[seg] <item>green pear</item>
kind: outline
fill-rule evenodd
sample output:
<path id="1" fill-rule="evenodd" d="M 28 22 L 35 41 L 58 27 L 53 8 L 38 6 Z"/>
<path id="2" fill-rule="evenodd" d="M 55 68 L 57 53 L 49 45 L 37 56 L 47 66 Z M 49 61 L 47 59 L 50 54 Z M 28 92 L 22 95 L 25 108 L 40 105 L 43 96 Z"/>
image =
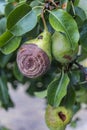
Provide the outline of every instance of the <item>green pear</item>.
<path id="1" fill-rule="evenodd" d="M 43 30 L 45 31 L 43 32 L 35 39 L 25 42 L 19 49 L 17 55 L 17 61 L 18 67 L 21 73 L 25 76 L 29 78 L 36 78 L 43 75 L 44 74 L 45 74 L 50 67 L 51 61 L 52 60 L 51 53 L 51 35 L 47 30 Z"/>
<path id="2" fill-rule="evenodd" d="M 73 52 L 73 50 L 70 43 L 69 42 L 65 35 L 59 32 L 55 32 L 52 37 L 52 52 L 55 59 L 61 63 L 65 64 L 68 63 L 69 63 L 75 59 L 78 51 L 78 44 L 75 50 Z"/>
<path id="3" fill-rule="evenodd" d="M 66 125 L 71 121 L 73 113 L 72 110 L 68 109 L 67 109 L 63 106 L 56 107 L 56 108 L 49 105 L 48 104 L 45 114 L 45 119 L 46 123 L 50 130 L 65 130 Z"/>

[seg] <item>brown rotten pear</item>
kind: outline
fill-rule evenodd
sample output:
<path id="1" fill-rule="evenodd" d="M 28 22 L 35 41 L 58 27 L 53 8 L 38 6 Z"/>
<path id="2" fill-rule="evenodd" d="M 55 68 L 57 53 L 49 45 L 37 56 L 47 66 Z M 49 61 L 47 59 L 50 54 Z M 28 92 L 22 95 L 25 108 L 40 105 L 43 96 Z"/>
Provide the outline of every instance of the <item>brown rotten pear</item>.
<path id="1" fill-rule="evenodd" d="M 59 32 L 55 32 L 52 37 L 52 51 L 54 58 L 58 61 L 63 64 L 69 63 L 75 59 L 78 51 L 78 44 L 74 50 L 73 50 L 71 45 L 65 35 Z"/>
<path id="2" fill-rule="evenodd" d="M 43 30 L 45 31 L 41 33 L 36 39 L 28 41 L 24 44 L 22 45 L 18 51 L 17 56 L 17 62 L 20 72 L 27 77 L 31 78 L 35 78 L 42 75 L 47 72 L 47 71 L 50 67 L 51 61 L 51 35 L 47 30 Z"/>

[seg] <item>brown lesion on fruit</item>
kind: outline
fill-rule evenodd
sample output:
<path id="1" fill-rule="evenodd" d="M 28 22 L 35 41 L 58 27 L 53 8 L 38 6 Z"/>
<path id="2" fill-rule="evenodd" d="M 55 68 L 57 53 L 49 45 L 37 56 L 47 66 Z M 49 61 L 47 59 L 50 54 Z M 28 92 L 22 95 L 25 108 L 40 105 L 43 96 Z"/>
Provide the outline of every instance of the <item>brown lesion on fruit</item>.
<path id="1" fill-rule="evenodd" d="M 39 38 L 37 39 L 43 39 L 43 36 L 41 35 L 37 37 Z"/>
<path id="2" fill-rule="evenodd" d="M 13 6 L 16 6 L 18 3 L 17 2 L 13 2 Z"/>
<path id="3" fill-rule="evenodd" d="M 25 50 L 22 46 L 20 49 L 21 52 L 24 52 Z"/>
<path id="4" fill-rule="evenodd" d="M 65 114 L 62 113 L 64 112 L 59 112 L 58 115 L 63 122 L 67 119 L 66 118 Z"/>
<path id="5" fill-rule="evenodd" d="M 62 57 L 70 61 L 72 60 L 72 57 L 68 55 L 65 55 Z"/>
<path id="6" fill-rule="evenodd" d="M 62 3 L 62 9 L 66 9 L 67 7 L 67 3 L 66 1 L 63 5 Z"/>

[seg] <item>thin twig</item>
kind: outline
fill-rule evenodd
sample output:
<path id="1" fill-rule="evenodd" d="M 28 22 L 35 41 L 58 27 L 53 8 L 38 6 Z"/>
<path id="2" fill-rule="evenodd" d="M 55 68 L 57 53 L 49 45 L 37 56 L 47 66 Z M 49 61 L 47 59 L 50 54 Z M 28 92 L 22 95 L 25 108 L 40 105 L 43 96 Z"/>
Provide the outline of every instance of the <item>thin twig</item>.
<path id="1" fill-rule="evenodd" d="M 57 8 L 58 8 L 57 4 L 53 1 L 55 0 L 49 0 L 49 2 L 50 2 Z"/>
<path id="2" fill-rule="evenodd" d="M 48 30 L 47 27 L 46 22 L 44 16 L 44 11 L 45 5 L 44 8 L 42 10 L 41 17 L 44 25 L 44 29 L 47 30 Z"/>
<path id="3" fill-rule="evenodd" d="M 80 82 L 79 85 L 83 85 L 87 83 L 87 81 L 82 81 L 84 82 Z"/>
<path id="4" fill-rule="evenodd" d="M 85 75 L 85 79 L 87 82 L 87 72 L 83 66 L 76 62 L 75 63 L 83 73 Z"/>
<path id="5" fill-rule="evenodd" d="M 74 64 L 76 64 L 83 72 L 83 66 L 81 65 L 75 61 Z"/>

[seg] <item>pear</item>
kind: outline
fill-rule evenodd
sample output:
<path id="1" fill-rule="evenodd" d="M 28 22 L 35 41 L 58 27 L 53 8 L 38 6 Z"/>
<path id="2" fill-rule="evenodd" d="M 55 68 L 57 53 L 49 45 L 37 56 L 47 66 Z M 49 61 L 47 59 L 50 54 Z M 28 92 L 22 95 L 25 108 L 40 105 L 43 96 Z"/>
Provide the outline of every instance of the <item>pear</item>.
<path id="1" fill-rule="evenodd" d="M 74 51 L 71 46 L 71 45 L 65 35 L 59 32 L 55 32 L 52 37 L 52 51 L 54 58 L 58 61 L 63 64 L 66 64 L 72 62 L 76 57 L 78 50 L 78 44 L 76 47 Z"/>
<path id="2" fill-rule="evenodd" d="M 73 113 L 72 110 L 68 109 L 67 109 L 63 106 L 56 107 L 56 108 L 49 105 L 48 105 L 46 109 L 45 115 L 45 119 L 46 123 L 50 130 L 65 130 L 66 125 L 71 121 Z"/>
<path id="3" fill-rule="evenodd" d="M 25 76 L 31 78 L 36 78 L 43 75 L 44 74 L 45 74 L 50 67 L 51 61 L 52 60 L 51 55 L 51 35 L 47 30 L 43 30 L 45 31 L 43 32 L 35 39 L 28 41 L 25 42 L 19 49 L 17 55 L 17 61 L 18 67 L 21 73 Z"/>

